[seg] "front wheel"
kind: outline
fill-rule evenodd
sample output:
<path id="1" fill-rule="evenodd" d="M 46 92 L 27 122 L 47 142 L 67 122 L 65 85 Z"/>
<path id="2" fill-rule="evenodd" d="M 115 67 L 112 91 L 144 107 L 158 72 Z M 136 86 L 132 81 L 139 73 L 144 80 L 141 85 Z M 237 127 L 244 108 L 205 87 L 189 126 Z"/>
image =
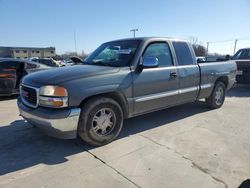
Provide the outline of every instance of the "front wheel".
<path id="1" fill-rule="evenodd" d="M 102 97 L 98 97 L 89 100 L 83 105 L 82 109 L 79 123 L 78 128 L 78 134 L 82 140 L 93 146 L 99 146 L 104 145 L 112 141 L 117 137 L 121 130 L 123 125 L 123 112 L 119 104 L 114 100 L 110 98 Z"/>
<path id="2" fill-rule="evenodd" d="M 225 84 L 221 82 L 217 82 L 212 93 L 209 97 L 205 99 L 207 105 L 211 108 L 215 109 L 220 108 L 223 104 L 225 99 L 226 89 Z"/>

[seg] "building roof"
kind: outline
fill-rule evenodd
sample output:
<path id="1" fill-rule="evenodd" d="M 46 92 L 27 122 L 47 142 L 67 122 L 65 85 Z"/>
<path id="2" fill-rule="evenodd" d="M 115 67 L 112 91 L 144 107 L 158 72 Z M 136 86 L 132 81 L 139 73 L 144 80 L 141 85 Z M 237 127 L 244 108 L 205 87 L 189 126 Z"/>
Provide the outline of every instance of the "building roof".
<path id="1" fill-rule="evenodd" d="M 0 58 L 0 62 L 6 61 L 10 61 L 21 62 L 32 62 L 29 60 L 23 59 L 9 58 Z M 34 63 L 34 62 L 33 61 L 33 63 Z"/>
<path id="2" fill-rule="evenodd" d="M 3 46 L 0 46 L 0 48 L 9 49 L 32 49 L 30 50 L 34 49 L 41 50 L 48 49 L 55 50 L 55 47 L 11 47 L 5 46 L 7 47 Z"/>

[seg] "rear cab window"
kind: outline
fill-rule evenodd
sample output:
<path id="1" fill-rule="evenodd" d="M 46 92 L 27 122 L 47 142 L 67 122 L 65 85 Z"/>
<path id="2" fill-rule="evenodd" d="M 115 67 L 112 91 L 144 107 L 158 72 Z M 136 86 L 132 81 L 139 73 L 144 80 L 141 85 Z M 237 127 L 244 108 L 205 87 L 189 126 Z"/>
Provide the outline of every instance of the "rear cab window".
<path id="1" fill-rule="evenodd" d="M 185 42 L 179 41 L 175 41 L 173 42 L 172 42 L 175 52 L 178 63 L 179 66 L 192 65 L 194 65 L 194 60 L 188 44 Z"/>

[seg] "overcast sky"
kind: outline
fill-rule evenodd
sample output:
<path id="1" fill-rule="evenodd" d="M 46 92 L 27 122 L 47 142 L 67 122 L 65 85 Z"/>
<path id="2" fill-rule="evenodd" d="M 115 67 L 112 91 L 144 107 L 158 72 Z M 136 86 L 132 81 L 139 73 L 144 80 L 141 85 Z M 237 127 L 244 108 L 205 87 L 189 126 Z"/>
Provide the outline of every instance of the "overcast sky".
<path id="1" fill-rule="evenodd" d="M 225 41 L 218 43 L 210 43 L 209 51 L 227 54 L 233 54 L 234 39 L 245 39 L 249 38 L 248 40 L 239 40 L 237 48 L 250 46 L 250 6 L 250 0 L 122 0 L 40 0 L 0 0 L 0 46 L 29 46 L 40 47 L 55 46 L 59 54 L 65 52 L 74 51 L 74 31 L 76 34 L 77 48 L 78 52 L 84 51 L 88 53 L 92 51 L 103 42 L 116 39 L 132 37 L 131 28 L 138 28 L 137 36 L 166 36 L 187 39 L 191 36 L 197 37 L 206 47 L 206 41 Z"/>

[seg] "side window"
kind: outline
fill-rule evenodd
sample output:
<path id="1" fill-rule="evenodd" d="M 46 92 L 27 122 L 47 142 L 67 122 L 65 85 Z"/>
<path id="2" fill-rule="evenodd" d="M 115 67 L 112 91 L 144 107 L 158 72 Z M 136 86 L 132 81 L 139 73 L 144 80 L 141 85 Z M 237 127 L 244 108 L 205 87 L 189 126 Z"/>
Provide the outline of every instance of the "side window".
<path id="1" fill-rule="evenodd" d="M 173 66 L 173 63 L 171 54 L 170 49 L 167 43 L 163 42 L 159 43 L 153 43 L 148 46 L 145 51 L 143 55 L 143 59 L 145 57 L 156 57 L 158 59 L 159 63 L 159 67 L 162 67 Z"/>
<path id="2" fill-rule="evenodd" d="M 177 58 L 179 66 L 180 65 L 190 65 L 194 64 L 193 57 L 191 53 L 190 49 L 187 43 L 185 42 L 173 42 L 173 44 Z"/>
<path id="3" fill-rule="evenodd" d="M 237 59 L 250 59 L 250 50 L 246 49 L 245 49 L 243 50 L 242 51 L 242 52 L 240 56 L 241 57 Z"/>
<path id="4" fill-rule="evenodd" d="M 233 57 L 232 59 L 236 59 L 237 60 L 238 58 L 239 60 L 242 55 L 243 50 L 239 50 Z"/>
<path id="5" fill-rule="evenodd" d="M 247 50 L 246 59 L 250 59 L 250 50 Z"/>

